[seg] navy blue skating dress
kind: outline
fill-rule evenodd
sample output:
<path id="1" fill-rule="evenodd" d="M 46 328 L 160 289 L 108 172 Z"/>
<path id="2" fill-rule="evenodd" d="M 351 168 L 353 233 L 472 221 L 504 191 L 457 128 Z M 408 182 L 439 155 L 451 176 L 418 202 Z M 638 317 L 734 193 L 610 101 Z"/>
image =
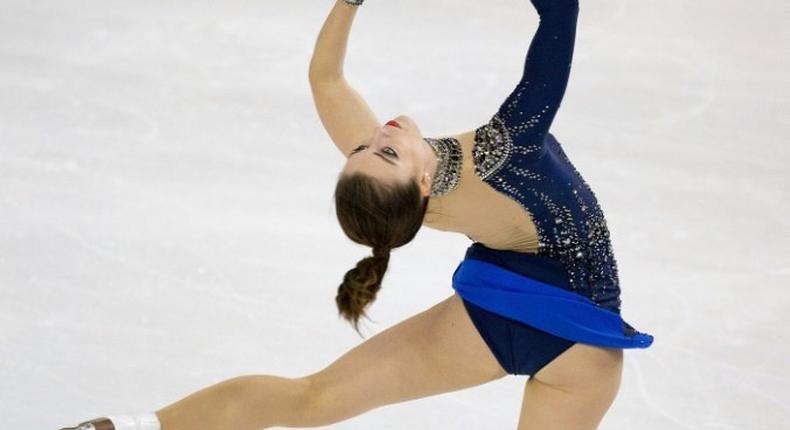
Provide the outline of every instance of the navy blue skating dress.
<path id="1" fill-rule="evenodd" d="M 648 348 L 654 339 L 651 335 L 639 332 L 622 319 L 618 273 L 605 218 L 593 192 L 572 164 L 549 129 L 566 89 L 571 66 L 579 7 L 577 0 L 531 0 L 540 17 L 540 23 L 529 47 L 521 80 L 489 122 L 476 130 L 473 152 L 476 175 L 493 188 L 517 201 L 531 216 L 539 235 L 539 248 L 536 254 L 491 249 L 478 242 L 471 245 L 453 275 L 453 288 L 461 296 L 473 322 L 507 373 L 533 375 L 576 342 L 614 348 Z"/>

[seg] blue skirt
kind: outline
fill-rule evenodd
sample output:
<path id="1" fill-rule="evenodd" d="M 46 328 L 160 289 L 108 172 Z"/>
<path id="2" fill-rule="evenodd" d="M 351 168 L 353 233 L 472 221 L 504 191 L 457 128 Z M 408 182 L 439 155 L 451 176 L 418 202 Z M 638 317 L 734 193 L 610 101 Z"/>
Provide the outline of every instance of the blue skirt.
<path id="1" fill-rule="evenodd" d="M 533 328 L 570 341 L 606 347 L 621 348 L 648 348 L 653 342 L 653 335 L 636 331 L 631 325 L 624 321 L 617 310 L 599 306 L 589 298 L 557 286 L 562 284 L 557 266 L 553 260 L 517 252 L 493 250 L 475 242 L 469 249 L 465 258 L 455 270 L 452 280 L 453 289 L 466 301 L 495 314 L 524 323 Z"/>

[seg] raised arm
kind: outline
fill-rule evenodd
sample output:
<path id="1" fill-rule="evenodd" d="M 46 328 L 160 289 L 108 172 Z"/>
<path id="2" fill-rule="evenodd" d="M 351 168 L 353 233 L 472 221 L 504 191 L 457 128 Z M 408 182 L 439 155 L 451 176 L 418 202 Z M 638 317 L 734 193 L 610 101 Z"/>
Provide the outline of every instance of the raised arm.
<path id="1" fill-rule="evenodd" d="M 515 88 L 500 107 L 496 115 L 501 119 L 514 142 L 517 146 L 538 145 L 542 144 L 560 105 L 566 89 L 569 77 L 574 47 L 576 26 L 579 7 L 578 0 L 530 0 L 540 16 L 540 23 L 532 40 L 525 59 L 523 76 Z"/>
<path id="2" fill-rule="evenodd" d="M 350 30 L 358 8 L 347 3 L 343 0 L 337 0 L 318 36 L 310 64 L 309 77 L 314 102 L 321 121 L 328 134 L 338 148 L 347 158 L 360 141 L 372 135 L 375 128 L 379 126 L 379 121 L 360 94 L 346 82 L 343 72 L 343 66 Z"/>

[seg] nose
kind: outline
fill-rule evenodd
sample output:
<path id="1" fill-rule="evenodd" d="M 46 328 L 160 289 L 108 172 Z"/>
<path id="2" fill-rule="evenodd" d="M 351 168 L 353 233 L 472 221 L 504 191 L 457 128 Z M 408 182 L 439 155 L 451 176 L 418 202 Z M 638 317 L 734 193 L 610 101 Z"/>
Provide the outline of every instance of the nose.
<path id="1" fill-rule="evenodd" d="M 392 131 L 385 125 L 377 127 L 376 133 L 374 137 L 382 136 L 391 136 Z"/>

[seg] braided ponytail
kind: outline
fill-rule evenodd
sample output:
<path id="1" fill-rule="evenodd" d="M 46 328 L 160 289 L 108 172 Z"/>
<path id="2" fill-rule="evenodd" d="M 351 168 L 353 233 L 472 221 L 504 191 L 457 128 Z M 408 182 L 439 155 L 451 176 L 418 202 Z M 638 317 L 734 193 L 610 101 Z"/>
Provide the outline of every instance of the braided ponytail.
<path id="1" fill-rule="evenodd" d="M 383 278 L 388 266 L 390 250 L 381 248 L 374 248 L 373 255 L 360 260 L 354 268 L 346 272 L 342 283 L 339 287 L 336 302 L 340 314 L 352 323 L 354 329 L 359 333 L 359 319 L 363 316 L 368 317 L 364 309 L 375 300 L 377 292 L 380 290 Z"/>
<path id="2" fill-rule="evenodd" d="M 383 184 L 378 179 L 359 173 L 340 176 L 335 191 L 335 203 L 338 220 L 346 236 L 356 243 L 373 247 L 373 255 L 364 258 L 358 262 L 353 269 L 347 271 L 338 289 L 335 301 L 340 315 L 351 323 L 354 329 L 361 335 L 359 328 L 359 319 L 363 316 L 367 317 L 365 310 L 375 299 L 380 288 L 389 263 L 391 249 L 405 245 L 413 239 L 421 227 L 428 206 L 429 196 L 423 197 L 416 178 L 403 183 Z"/>

